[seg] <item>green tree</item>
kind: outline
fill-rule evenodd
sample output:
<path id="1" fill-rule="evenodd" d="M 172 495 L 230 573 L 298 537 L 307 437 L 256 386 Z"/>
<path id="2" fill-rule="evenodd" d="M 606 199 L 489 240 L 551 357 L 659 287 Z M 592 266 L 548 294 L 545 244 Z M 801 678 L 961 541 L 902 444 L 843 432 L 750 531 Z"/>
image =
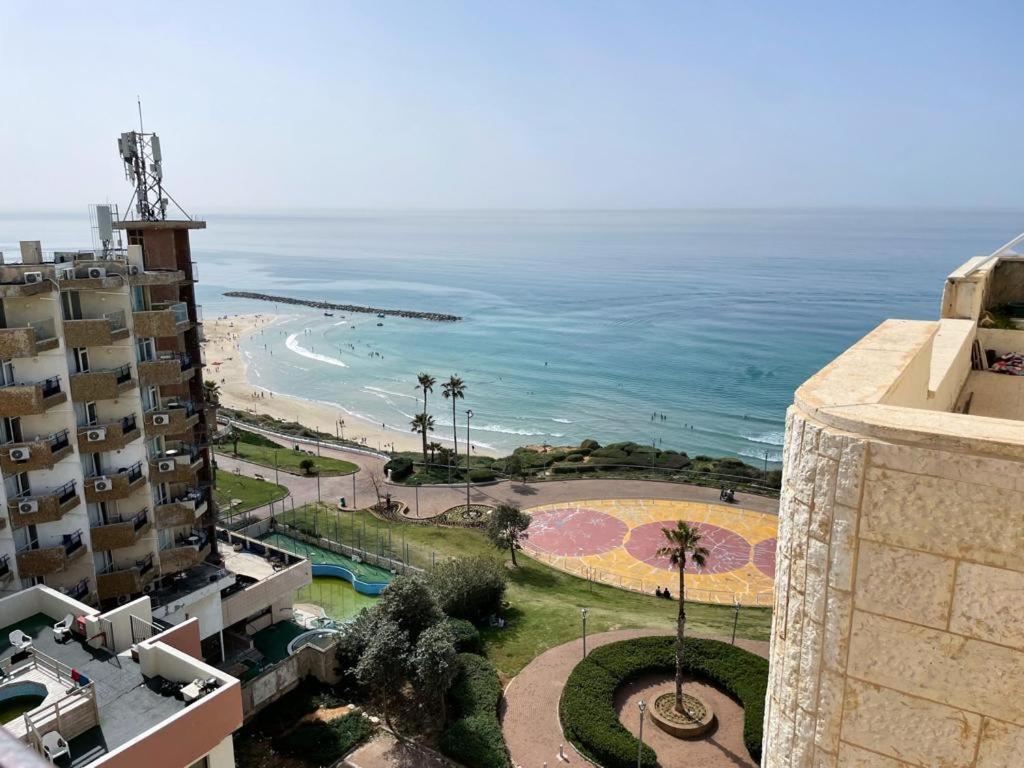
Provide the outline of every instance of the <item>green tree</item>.
<path id="1" fill-rule="evenodd" d="M 303 471 L 306 476 L 310 475 L 312 470 L 315 466 L 315 462 L 310 458 L 305 458 L 300 461 L 299 466 Z"/>
<path id="2" fill-rule="evenodd" d="M 427 462 L 427 437 L 428 433 L 434 431 L 434 418 L 425 412 L 414 416 L 411 421 L 411 429 L 414 433 L 422 435 L 423 447 L 423 459 L 425 465 Z"/>
<path id="3" fill-rule="evenodd" d="M 427 583 L 440 608 L 447 616 L 478 622 L 498 613 L 507 587 L 506 570 L 498 559 L 482 555 L 455 558 L 437 563 L 427 577 Z"/>
<path id="4" fill-rule="evenodd" d="M 409 575 L 396 577 L 384 591 L 379 599 L 375 608 L 382 620 L 393 622 L 404 631 L 413 645 L 417 642 L 422 632 L 442 619 L 443 615 L 434 597 L 422 577 Z"/>
<path id="5" fill-rule="evenodd" d="M 685 610 L 685 568 L 688 556 L 693 565 L 703 567 L 709 554 L 708 549 L 701 545 L 702 536 L 697 529 L 680 520 L 675 528 L 663 528 L 662 531 L 668 541 L 667 545 L 658 550 L 658 555 L 669 559 L 672 566 L 678 569 L 679 579 L 679 601 L 675 649 L 676 660 L 675 683 L 675 709 L 679 712 L 684 712 L 682 694 L 684 662 L 684 642 L 686 617 Z"/>
<path id="6" fill-rule="evenodd" d="M 456 401 L 465 397 L 466 386 L 462 379 L 454 374 L 442 386 L 442 394 L 445 399 L 450 399 L 452 406 L 453 422 L 452 426 L 453 430 L 454 451 L 455 463 L 458 464 L 457 439 L 457 433 L 458 431 L 456 413 Z M 468 449 L 467 451 L 467 461 L 468 459 Z"/>
<path id="7" fill-rule="evenodd" d="M 430 442 L 427 447 L 430 451 L 430 463 L 434 464 L 437 451 L 442 448 L 441 443 L 434 441 L 436 442 Z"/>
<path id="8" fill-rule="evenodd" d="M 440 703 L 441 723 L 446 722 L 446 696 L 458 671 L 454 635 L 447 623 L 441 622 L 426 629 L 419 637 L 411 661 L 411 665 L 422 688 L 419 694 L 426 701 L 436 695 Z"/>
<path id="9" fill-rule="evenodd" d="M 400 693 L 405 681 L 410 664 L 410 658 L 412 650 L 408 634 L 396 623 L 379 614 L 355 670 L 355 675 L 358 681 L 370 695 L 378 701 L 381 706 L 386 724 L 393 729 L 390 717 L 392 703 Z"/>
<path id="10" fill-rule="evenodd" d="M 516 550 L 521 548 L 521 541 L 529 537 L 527 531 L 531 521 L 530 516 L 520 510 L 518 506 L 512 504 L 504 503 L 498 505 L 492 512 L 486 530 L 488 537 L 497 548 L 510 550 L 513 567 L 517 567 Z"/>
<path id="11" fill-rule="evenodd" d="M 418 388 L 422 390 L 423 394 L 423 406 L 422 415 L 424 424 L 428 420 L 427 399 L 427 394 L 433 391 L 433 387 L 436 382 L 435 378 L 426 373 L 419 373 L 417 377 L 418 383 Z M 427 461 L 427 429 L 422 430 L 423 450 L 423 458 L 425 464 Z M 433 419 L 430 419 L 430 429 L 432 432 L 433 426 Z"/>
<path id="12" fill-rule="evenodd" d="M 219 401 L 220 387 L 218 383 L 214 380 L 208 379 L 203 382 L 204 395 L 207 402 L 212 403 L 216 403 Z"/>

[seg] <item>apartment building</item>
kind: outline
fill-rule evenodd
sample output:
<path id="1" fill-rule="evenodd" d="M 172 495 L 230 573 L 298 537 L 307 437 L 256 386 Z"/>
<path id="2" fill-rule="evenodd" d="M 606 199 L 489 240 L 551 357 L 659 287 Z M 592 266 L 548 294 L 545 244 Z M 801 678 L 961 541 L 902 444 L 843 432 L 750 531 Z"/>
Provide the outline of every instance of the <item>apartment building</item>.
<path id="1" fill-rule="evenodd" d="M 1024 481 L 1024 235 L 990 256 L 974 258 L 947 277 L 938 321 L 887 320 L 800 387 L 787 417 L 769 689 L 766 708 L 764 765 L 768 768 L 795 768 L 960 766 L 964 768 L 1014 768 L 1024 762 Z"/>

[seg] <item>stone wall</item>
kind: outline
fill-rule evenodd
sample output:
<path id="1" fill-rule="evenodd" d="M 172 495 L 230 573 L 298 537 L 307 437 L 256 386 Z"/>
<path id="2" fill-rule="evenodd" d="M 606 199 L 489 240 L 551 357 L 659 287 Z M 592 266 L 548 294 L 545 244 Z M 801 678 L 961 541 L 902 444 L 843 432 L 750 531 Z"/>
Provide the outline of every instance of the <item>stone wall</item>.
<path id="1" fill-rule="evenodd" d="M 22 328 L 14 328 L 0 329 L 0 359 L 7 360 L 15 358 L 32 357 L 36 355 L 36 339 L 35 330 L 29 326 Z"/>
<path id="2" fill-rule="evenodd" d="M 765 768 L 892 768 L 938 766 L 945 768 L 1007 768 L 1024 765 L 1024 526 L 1024 463 L 919 444 L 900 444 L 825 428 L 795 407 L 788 412 L 779 531 L 776 610 L 773 617 L 771 667 L 765 727 Z"/>

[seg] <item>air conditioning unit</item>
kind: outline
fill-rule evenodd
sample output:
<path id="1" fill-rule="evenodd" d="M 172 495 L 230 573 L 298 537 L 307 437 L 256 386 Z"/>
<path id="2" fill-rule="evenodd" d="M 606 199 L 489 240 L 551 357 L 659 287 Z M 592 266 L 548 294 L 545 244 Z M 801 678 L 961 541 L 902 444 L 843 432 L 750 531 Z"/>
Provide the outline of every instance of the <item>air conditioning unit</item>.
<path id="1" fill-rule="evenodd" d="M 155 589 L 155 585 L 152 581 L 143 586 L 142 590 L 144 594 L 148 594 L 152 593 Z"/>
<path id="2" fill-rule="evenodd" d="M 106 440 L 107 432 L 105 428 L 100 427 L 100 428 L 91 429 L 87 432 L 86 437 L 88 442 L 100 442 Z"/>
<path id="3" fill-rule="evenodd" d="M 167 414 L 153 414 L 152 421 L 153 425 L 158 426 L 168 426 L 170 423 L 170 416 Z"/>
<path id="4" fill-rule="evenodd" d="M 175 460 L 160 460 L 157 465 L 158 471 L 162 473 L 172 472 L 175 471 L 176 465 Z"/>
<path id="5" fill-rule="evenodd" d="M 97 492 L 106 492 L 112 490 L 113 487 L 112 482 L 109 478 L 105 477 L 95 478 L 94 485 L 94 490 Z"/>
<path id="6" fill-rule="evenodd" d="M 18 510 L 20 514 L 30 514 L 38 512 L 39 506 L 37 500 L 25 500 L 18 503 Z"/>
<path id="7" fill-rule="evenodd" d="M 102 267 L 88 267 L 88 278 L 102 278 L 106 277 L 106 269 Z"/>
<path id="8" fill-rule="evenodd" d="M 27 461 L 31 455 L 31 451 L 29 447 L 10 448 L 9 454 L 11 461 Z"/>
<path id="9" fill-rule="evenodd" d="M 138 265 L 128 265 L 128 275 L 133 276 L 138 276 L 141 272 L 141 267 Z"/>
<path id="10" fill-rule="evenodd" d="M 67 267 L 61 269 L 57 271 L 58 279 L 63 280 L 74 280 L 76 276 L 74 267 Z"/>
<path id="11" fill-rule="evenodd" d="M 25 282 L 26 284 L 30 284 L 41 283 L 43 280 L 43 272 L 34 271 L 32 272 L 26 272 L 24 276 Z"/>

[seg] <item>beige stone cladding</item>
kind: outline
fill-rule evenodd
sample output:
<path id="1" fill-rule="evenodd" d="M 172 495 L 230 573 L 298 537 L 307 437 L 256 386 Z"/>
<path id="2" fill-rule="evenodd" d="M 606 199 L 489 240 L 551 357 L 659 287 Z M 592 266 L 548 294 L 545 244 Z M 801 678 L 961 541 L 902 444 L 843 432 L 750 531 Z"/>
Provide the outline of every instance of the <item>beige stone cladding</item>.
<path id="1" fill-rule="evenodd" d="M 1024 464 L 968 442 L 903 443 L 848 433 L 815 420 L 795 405 L 787 417 L 776 592 L 763 765 L 769 768 L 1019 768 L 1024 765 Z"/>

